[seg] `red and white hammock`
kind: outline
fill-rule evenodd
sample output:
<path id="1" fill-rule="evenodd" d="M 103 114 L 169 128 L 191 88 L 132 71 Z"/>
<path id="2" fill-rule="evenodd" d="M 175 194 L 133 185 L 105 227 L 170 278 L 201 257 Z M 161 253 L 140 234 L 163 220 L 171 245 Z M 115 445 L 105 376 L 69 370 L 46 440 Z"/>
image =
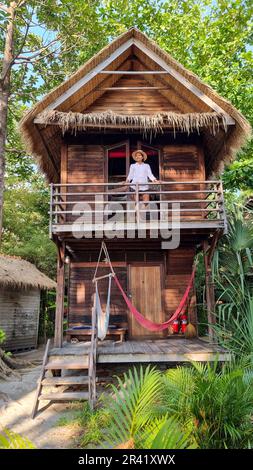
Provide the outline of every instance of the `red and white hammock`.
<path id="1" fill-rule="evenodd" d="M 115 274 L 114 279 L 130 311 L 133 315 L 139 324 L 145 328 L 151 331 L 161 331 L 167 328 L 172 322 L 178 318 L 180 314 L 182 314 L 186 307 L 186 303 L 191 289 L 193 284 L 196 268 L 196 266 L 194 266 L 188 285 L 182 298 L 177 309 L 170 318 L 170 319 L 165 322 L 160 324 L 152 322 L 143 316 L 133 305 L 125 293 L 116 275 Z"/>
<path id="2" fill-rule="evenodd" d="M 143 316 L 136 308 L 131 302 L 124 291 L 112 267 L 106 246 L 103 241 L 100 252 L 99 259 L 100 261 L 101 253 L 102 249 L 103 249 L 109 262 L 110 267 L 111 271 L 108 276 L 112 276 L 124 299 L 128 308 L 139 324 L 145 328 L 151 331 L 161 331 L 165 329 L 185 311 L 187 305 L 187 301 L 192 287 L 193 286 L 196 269 L 196 263 L 193 267 L 192 273 L 185 291 L 183 296 L 176 310 L 170 318 L 165 322 L 160 324 L 152 322 Z M 93 281 L 96 281 L 100 278 L 96 278 L 97 267 L 96 269 Z M 107 277 L 102 275 L 102 278 Z"/>

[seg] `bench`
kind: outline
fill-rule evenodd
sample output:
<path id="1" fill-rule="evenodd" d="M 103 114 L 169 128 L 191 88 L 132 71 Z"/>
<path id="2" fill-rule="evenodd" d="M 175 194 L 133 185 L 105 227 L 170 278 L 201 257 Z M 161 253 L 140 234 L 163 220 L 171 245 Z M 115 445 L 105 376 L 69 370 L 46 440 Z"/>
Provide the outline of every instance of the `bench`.
<path id="1" fill-rule="evenodd" d="M 78 340 L 79 338 L 80 337 L 91 336 L 92 332 L 92 328 L 90 327 L 71 327 L 73 328 L 68 328 L 66 331 L 66 337 L 67 341 L 71 341 L 74 338 Z M 119 341 L 121 342 L 125 341 L 125 336 L 127 329 L 128 328 L 121 327 L 117 328 L 117 327 L 114 328 L 109 326 L 107 333 L 106 338 L 111 337 L 119 337 Z M 83 339 L 85 338 L 80 338 Z"/>

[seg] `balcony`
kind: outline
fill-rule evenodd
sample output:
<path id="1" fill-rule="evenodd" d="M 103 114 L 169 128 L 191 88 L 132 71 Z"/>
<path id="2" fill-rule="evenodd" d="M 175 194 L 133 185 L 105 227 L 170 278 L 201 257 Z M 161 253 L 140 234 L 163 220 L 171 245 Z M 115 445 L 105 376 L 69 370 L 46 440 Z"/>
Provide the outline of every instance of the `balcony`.
<path id="1" fill-rule="evenodd" d="M 120 183 L 82 183 L 52 184 L 50 202 L 50 235 L 59 234 L 67 234 L 76 238 L 103 238 L 106 233 L 113 237 L 126 238 L 124 237 L 135 238 L 137 232 L 147 233 L 150 238 L 154 234 L 157 239 L 157 231 L 164 231 L 172 229 L 194 231 L 201 229 L 211 232 L 218 229 L 226 233 L 226 219 L 222 186 L 222 182 L 217 180 L 201 181 L 175 181 L 155 183 L 148 183 L 148 190 L 143 193 L 139 184 L 133 189 L 129 185 L 124 186 Z M 148 197 L 148 201 L 143 200 L 144 193 Z"/>

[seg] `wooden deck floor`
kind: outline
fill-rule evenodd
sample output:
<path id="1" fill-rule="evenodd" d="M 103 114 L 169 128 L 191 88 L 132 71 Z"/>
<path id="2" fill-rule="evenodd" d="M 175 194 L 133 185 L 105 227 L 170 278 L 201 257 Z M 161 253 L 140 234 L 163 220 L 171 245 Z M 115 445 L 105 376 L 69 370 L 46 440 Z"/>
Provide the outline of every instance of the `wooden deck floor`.
<path id="1" fill-rule="evenodd" d="M 128 341 L 121 343 L 108 340 L 98 343 L 98 356 L 97 363 L 103 364 L 114 363 L 161 363 L 197 361 L 205 362 L 208 361 L 214 361 L 219 354 L 219 361 L 225 361 L 229 360 L 230 356 L 228 352 L 218 346 L 199 339 L 186 340 L 185 338 L 175 339 L 170 338 L 169 339 L 134 341 Z M 90 342 L 81 342 L 76 344 L 64 343 L 63 348 L 53 348 L 50 352 L 50 356 L 59 357 L 65 356 L 67 358 L 88 355 Z"/>

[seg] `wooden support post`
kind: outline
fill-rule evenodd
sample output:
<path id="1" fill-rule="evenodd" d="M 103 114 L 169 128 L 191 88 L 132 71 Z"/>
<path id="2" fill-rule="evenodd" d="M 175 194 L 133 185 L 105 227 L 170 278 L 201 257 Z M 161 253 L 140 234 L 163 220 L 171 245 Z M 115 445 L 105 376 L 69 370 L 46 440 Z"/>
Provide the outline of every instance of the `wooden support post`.
<path id="1" fill-rule="evenodd" d="M 57 272 L 57 280 L 56 303 L 55 322 L 55 326 L 54 347 L 58 348 L 62 347 L 63 337 L 63 326 L 64 304 L 64 298 L 65 278 L 64 273 L 65 275 L 64 269 L 65 247 L 65 243 L 61 244 L 63 245 L 58 244 L 58 249 Z"/>
<path id="2" fill-rule="evenodd" d="M 41 393 L 42 385 L 42 380 L 44 379 L 45 373 L 45 367 L 47 362 L 50 345 L 50 338 L 47 342 L 44 354 L 43 360 L 41 373 L 38 380 L 34 403 L 31 415 L 31 418 L 34 419 L 38 410 L 39 401 L 39 397 Z"/>
<path id="3" fill-rule="evenodd" d="M 212 277 L 211 260 L 208 253 L 209 247 L 208 242 L 204 240 L 203 245 L 204 258 L 205 270 L 205 274 L 206 294 L 207 314 L 209 326 L 208 328 L 209 336 L 212 343 L 214 340 L 214 333 L 213 329 L 211 325 L 215 324 L 216 321 L 215 316 L 215 300 L 214 285 Z"/>
<path id="4" fill-rule="evenodd" d="M 190 323 L 191 323 L 195 326 L 197 334 L 198 336 L 198 327 L 197 308 L 197 303 L 196 290 L 194 285 L 192 288 L 192 294 L 190 297 L 190 299 L 188 309 L 188 316 Z"/>

